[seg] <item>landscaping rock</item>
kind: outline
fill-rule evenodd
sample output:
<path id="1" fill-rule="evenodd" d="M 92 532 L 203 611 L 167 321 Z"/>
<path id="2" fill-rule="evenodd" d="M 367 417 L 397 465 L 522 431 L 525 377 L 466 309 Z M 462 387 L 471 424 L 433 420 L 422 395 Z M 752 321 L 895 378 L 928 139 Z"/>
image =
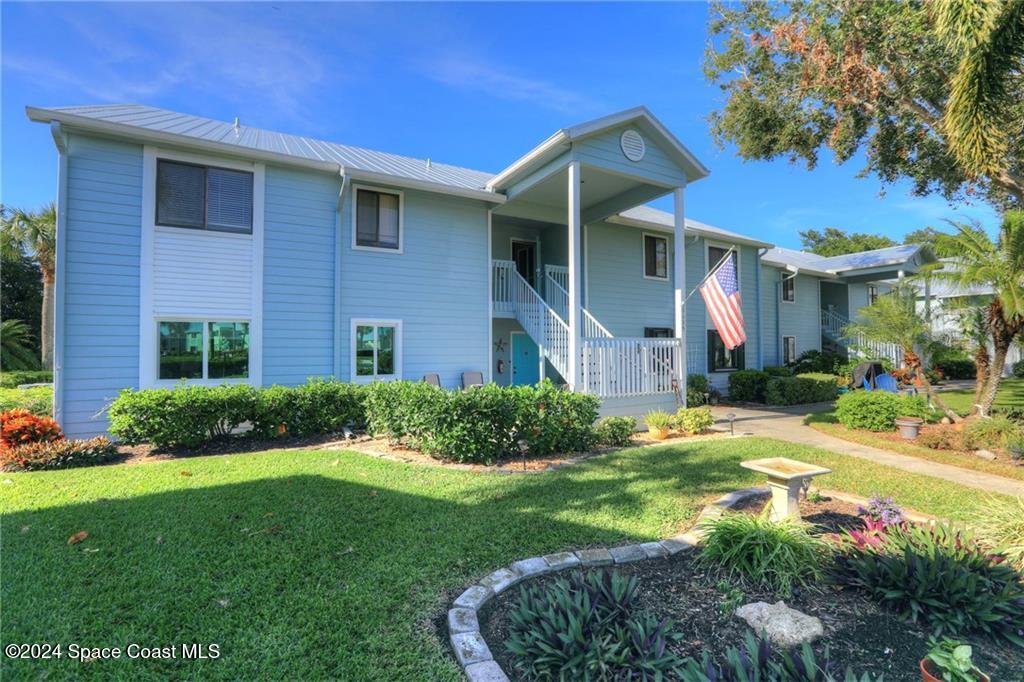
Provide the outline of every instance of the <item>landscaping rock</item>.
<path id="1" fill-rule="evenodd" d="M 479 610 L 494 594 L 490 588 L 479 585 L 473 585 L 452 602 L 455 607 L 466 608 L 474 610 Z"/>
<path id="2" fill-rule="evenodd" d="M 504 673 L 496 662 L 492 660 L 469 665 L 464 669 L 469 682 L 508 682 L 509 678 Z"/>
<path id="3" fill-rule="evenodd" d="M 611 565 L 615 561 L 607 548 L 597 548 L 594 549 L 577 550 L 576 554 L 583 566 L 587 567 Z"/>
<path id="4" fill-rule="evenodd" d="M 660 542 L 650 542 L 646 543 L 643 543 L 639 545 L 644 552 L 647 558 L 658 558 L 667 557 L 669 554 L 668 550 Z"/>
<path id="5" fill-rule="evenodd" d="M 988 461 L 993 461 L 997 459 L 997 455 L 994 453 L 986 449 L 980 449 L 975 451 L 974 450 L 974 455 L 980 458 L 984 459 Z"/>
<path id="6" fill-rule="evenodd" d="M 451 635 L 451 642 L 456 656 L 460 664 L 464 667 L 486 661 L 492 661 L 493 657 L 486 643 L 478 631 L 457 634 Z"/>
<path id="7" fill-rule="evenodd" d="M 496 595 L 500 593 L 520 580 L 521 575 L 507 568 L 500 568 L 479 581 L 480 585 L 490 588 Z"/>
<path id="8" fill-rule="evenodd" d="M 466 608 L 453 608 L 448 611 L 448 625 L 450 634 L 458 634 L 477 631 L 479 630 L 479 623 L 475 610 Z"/>
<path id="9" fill-rule="evenodd" d="M 789 649 L 805 642 L 811 642 L 823 635 L 823 626 L 819 619 L 788 607 L 782 600 L 774 604 L 763 602 L 756 602 L 742 606 L 736 610 L 735 615 L 746 622 L 757 633 L 764 632 L 774 645 Z"/>
<path id="10" fill-rule="evenodd" d="M 609 552 L 616 564 L 620 564 L 625 563 L 642 560 L 647 558 L 647 554 L 640 545 L 629 545 L 609 548 Z"/>
<path id="11" fill-rule="evenodd" d="M 524 579 L 543 574 L 548 572 L 552 569 L 542 557 L 532 557 L 530 558 L 514 562 L 510 568 L 517 573 Z"/>
<path id="12" fill-rule="evenodd" d="M 551 554 L 543 557 L 549 566 L 551 570 L 556 571 L 565 569 L 575 567 L 580 565 L 580 559 L 574 554 L 567 552 Z"/>

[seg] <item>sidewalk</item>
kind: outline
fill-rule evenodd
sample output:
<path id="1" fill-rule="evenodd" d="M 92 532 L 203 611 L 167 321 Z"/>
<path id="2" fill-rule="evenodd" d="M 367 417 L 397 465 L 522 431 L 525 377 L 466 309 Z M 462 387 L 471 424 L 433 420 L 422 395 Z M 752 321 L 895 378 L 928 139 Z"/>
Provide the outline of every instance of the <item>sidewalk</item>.
<path id="1" fill-rule="evenodd" d="M 857 457 L 904 470 L 913 473 L 936 477 L 981 490 L 1013 496 L 1024 496 L 1024 481 L 1017 480 L 917 458 L 846 441 L 819 432 L 803 424 L 803 417 L 811 412 L 827 409 L 827 405 L 803 405 L 790 408 L 774 408 L 770 409 L 732 406 L 714 406 L 712 411 L 719 428 L 728 428 L 728 413 L 735 414 L 734 425 L 736 433 L 767 437 L 819 448 L 845 455 Z"/>

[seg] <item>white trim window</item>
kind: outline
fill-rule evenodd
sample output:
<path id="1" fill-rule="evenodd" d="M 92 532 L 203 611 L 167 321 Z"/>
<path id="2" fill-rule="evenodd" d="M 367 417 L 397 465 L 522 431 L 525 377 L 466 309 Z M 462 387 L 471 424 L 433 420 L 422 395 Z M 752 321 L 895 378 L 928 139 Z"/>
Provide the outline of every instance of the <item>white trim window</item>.
<path id="1" fill-rule="evenodd" d="M 161 158 L 156 161 L 155 224 L 161 226 L 244 234 L 253 234 L 254 184 L 253 172 Z"/>
<path id="2" fill-rule="evenodd" d="M 667 282 L 669 278 L 669 255 L 668 240 L 666 236 L 648 233 L 642 233 L 644 262 L 644 278 Z"/>
<path id="3" fill-rule="evenodd" d="M 360 383 L 395 380 L 402 378 L 402 324 L 400 320 L 360 319 L 352 319 L 351 324 L 351 381 Z"/>
<path id="4" fill-rule="evenodd" d="M 783 354 L 783 365 L 790 365 L 796 362 L 796 336 L 782 336 Z"/>
<path id="5" fill-rule="evenodd" d="M 781 298 L 782 302 L 791 303 L 795 303 L 796 297 L 796 276 L 784 272 L 782 275 L 781 290 Z"/>
<path id="6" fill-rule="evenodd" d="M 355 185 L 353 195 L 352 228 L 352 249 L 370 250 L 394 253 L 401 253 L 403 249 L 404 223 L 404 193 L 400 191 Z"/>
<path id="7" fill-rule="evenodd" d="M 879 295 L 879 291 L 877 285 L 871 284 L 867 284 L 867 295 L 868 305 L 873 305 L 877 302 Z"/>
<path id="8" fill-rule="evenodd" d="M 231 321 L 163 319 L 157 321 L 157 380 L 161 382 L 173 382 L 181 380 L 216 383 L 244 382 L 249 380 L 251 359 L 250 324 L 249 320 L 235 320 Z"/>

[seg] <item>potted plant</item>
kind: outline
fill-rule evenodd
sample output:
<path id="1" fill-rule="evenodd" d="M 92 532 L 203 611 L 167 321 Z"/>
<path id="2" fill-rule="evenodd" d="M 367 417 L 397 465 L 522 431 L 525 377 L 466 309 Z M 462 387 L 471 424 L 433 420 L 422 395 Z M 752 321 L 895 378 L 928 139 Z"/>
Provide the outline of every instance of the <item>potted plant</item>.
<path id="1" fill-rule="evenodd" d="M 972 659 L 972 647 L 952 639 L 944 638 L 938 642 L 932 641 L 932 647 L 926 657 L 919 662 L 923 682 L 989 682 L 990 678 L 975 666 Z"/>
<path id="2" fill-rule="evenodd" d="M 918 417 L 900 416 L 895 419 L 895 424 L 901 437 L 908 440 L 912 440 L 916 439 L 924 420 Z"/>
<path id="3" fill-rule="evenodd" d="M 652 438 L 656 440 L 663 440 L 667 438 L 674 425 L 675 421 L 673 416 L 663 411 L 651 411 L 645 417 L 645 422 Z"/>

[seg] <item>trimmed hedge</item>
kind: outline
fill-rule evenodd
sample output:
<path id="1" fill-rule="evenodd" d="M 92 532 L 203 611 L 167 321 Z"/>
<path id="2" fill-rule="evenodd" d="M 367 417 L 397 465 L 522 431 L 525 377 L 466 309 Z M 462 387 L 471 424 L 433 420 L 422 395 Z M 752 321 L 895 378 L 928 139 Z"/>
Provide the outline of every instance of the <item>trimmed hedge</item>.
<path id="1" fill-rule="evenodd" d="M 806 373 L 795 376 L 783 377 L 774 376 L 769 377 L 766 385 L 764 402 L 770 405 L 790 405 L 832 401 L 838 396 L 838 377 L 830 374 L 814 373 Z"/>
<path id="2" fill-rule="evenodd" d="M 149 442 L 158 447 L 178 446 L 195 447 L 229 435 L 249 424 L 251 435 L 273 437 L 284 434 L 305 435 L 336 432 L 343 427 L 366 428 L 373 434 L 386 436 L 437 457 L 462 462 L 489 463 L 506 454 L 522 451 L 535 455 L 588 450 L 595 444 L 594 423 L 600 401 L 596 397 L 564 391 L 547 382 L 537 386 L 501 387 L 492 384 L 457 393 L 419 382 L 388 382 L 361 386 L 343 382 L 314 380 L 302 386 L 258 389 L 248 385 L 192 386 L 137 391 L 125 389 L 109 409 L 110 432 L 125 443 Z"/>
<path id="3" fill-rule="evenodd" d="M 947 359 L 935 362 L 935 368 L 941 371 L 946 379 L 965 380 L 975 379 L 977 371 L 975 362 L 971 360 L 957 359 Z"/>
<path id="4" fill-rule="evenodd" d="M 751 369 L 734 371 L 728 377 L 729 395 L 730 400 L 748 402 L 763 402 L 768 378 L 768 374 L 762 371 Z"/>
<path id="5" fill-rule="evenodd" d="M 793 376 L 793 373 L 789 367 L 783 366 L 768 366 L 763 368 L 764 373 L 771 377 L 788 377 Z"/>
<path id="6" fill-rule="evenodd" d="M 36 415 L 43 416 L 53 415 L 53 388 L 49 386 L 41 386 L 27 389 L 7 388 L 0 388 L 0 411 L 6 411 L 16 409 L 24 409 Z"/>
<path id="7" fill-rule="evenodd" d="M 1013 376 L 1017 378 L 1024 378 L 1024 360 L 1016 362 L 1013 366 L 1012 371 Z"/>
<path id="8" fill-rule="evenodd" d="M 895 419 L 902 416 L 915 417 L 926 419 L 932 416 L 932 411 L 928 408 L 926 400 L 920 396 L 904 396 L 883 391 L 866 391 L 858 390 L 846 394 L 840 397 L 836 404 L 835 414 L 839 422 L 848 428 L 869 430 L 878 432 L 895 430 Z"/>
<path id="9" fill-rule="evenodd" d="M 0 373 L 0 388 L 9 389 L 16 388 L 20 385 L 26 384 L 45 383 L 52 383 L 53 380 L 52 371 L 48 370 L 26 370 L 24 371 L 7 371 Z"/>
<path id="10" fill-rule="evenodd" d="M 630 444 L 637 425 L 636 418 L 629 416 L 609 416 L 598 421 L 594 428 L 594 436 L 598 444 L 609 447 L 624 447 Z"/>

